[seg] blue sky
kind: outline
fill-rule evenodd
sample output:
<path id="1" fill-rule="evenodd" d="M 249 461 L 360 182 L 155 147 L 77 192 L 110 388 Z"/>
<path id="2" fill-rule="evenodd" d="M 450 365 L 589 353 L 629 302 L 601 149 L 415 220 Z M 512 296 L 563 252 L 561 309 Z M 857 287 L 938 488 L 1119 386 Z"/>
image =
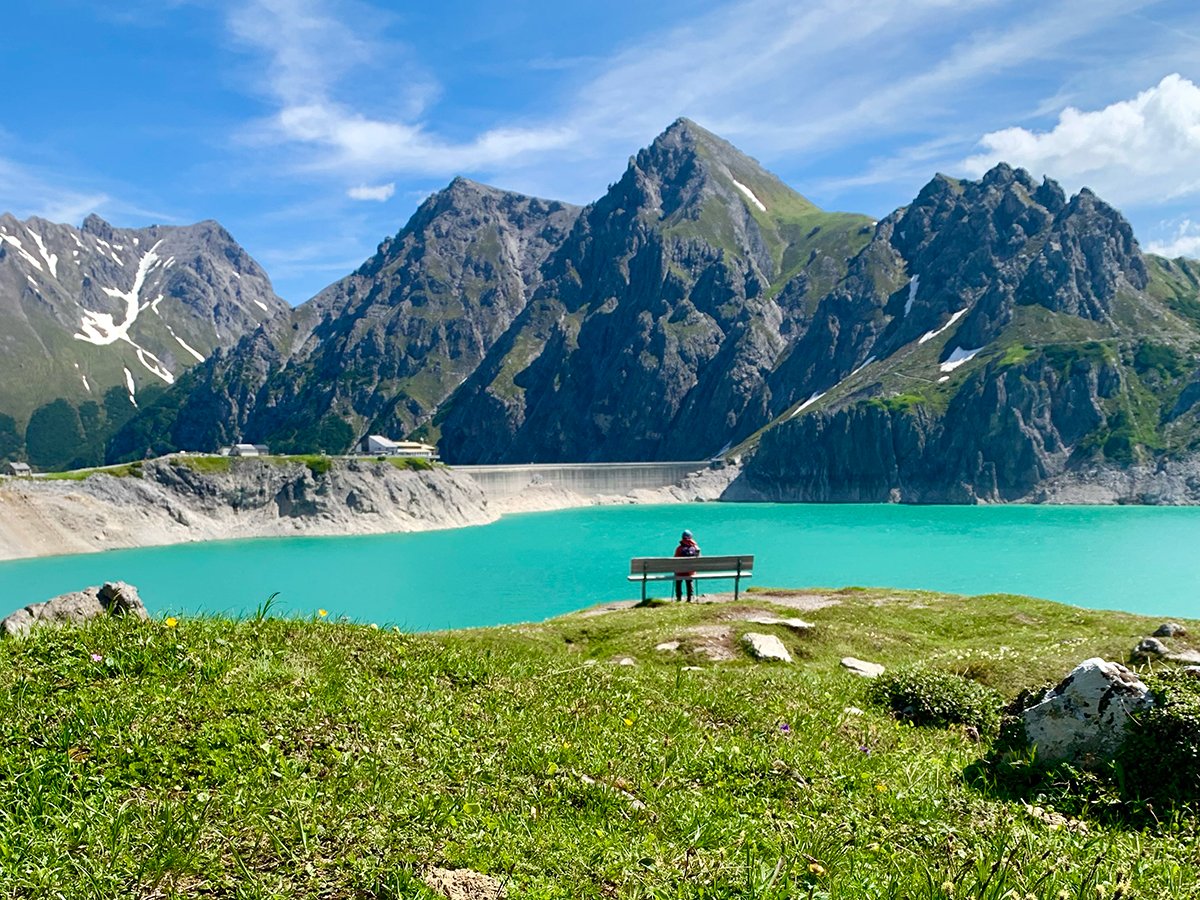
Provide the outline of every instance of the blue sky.
<path id="1" fill-rule="evenodd" d="M 936 171 L 973 177 L 999 158 L 1060 179 L 1072 191 L 1086 184 L 1127 213 L 1144 247 L 1200 258 L 1200 5 L 1194 0 L 1045 0 L 1039 4 L 993 0 L 885 0 L 584 2 L 364 2 L 360 0 L 92 0 L 5 3 L 0 41 L 0 210 L 78 223 L 90 211 L 122 226 L 218 219 L 265 266 L 282 297 L 298 303 L 354 268 L 405 222 L 421 199 L 459 174 L 502 187 L 585 204 L 619 178 L 629 156 L 682 114 L 731 140 L 821 206 L 881 216 L 907 202 Z"/>

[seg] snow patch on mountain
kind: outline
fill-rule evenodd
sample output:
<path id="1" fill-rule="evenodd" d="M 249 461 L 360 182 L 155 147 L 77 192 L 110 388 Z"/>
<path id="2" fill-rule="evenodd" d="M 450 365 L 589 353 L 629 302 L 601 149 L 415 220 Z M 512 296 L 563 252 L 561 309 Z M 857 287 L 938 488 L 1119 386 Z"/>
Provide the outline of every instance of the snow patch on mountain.
<path id="1" fill-rule="evenodd" d="M 731 179 L 736 187 L 762 212 L 766 212 L 767 208 L 756 196 L 750 188 L 735 179 Z"/>
<path id="2" fill-rule="evenodd" d="M 57 278 L 57 265 L 58 259 L 57 255 L 48 253 L 47 249 L 40 235 L 31 229 L 27 229 L 37 245 L 41 255 L 46 262 L 52 276 Z"/>
<path id="3" fill-rule="evenodd" d="M 904 310 L 905 315 L 909 314 L 914 303 L 918 289 L 920 276 L 918 274 L 913 276 L 909 284 L 909 291 Z"/>
<path id="4" fill-rule="evenodd" d="M 967 350 L 961 347 L 957 347 L 946 360 L 938 366 L 943 373 L 947 373 L 952 371 L 973 358 L 985 348 L 981 348 Z"/>
<path id="5" fill-rule="evenodd" d="M 31 255 L 24 249 L 21 241 L 14 236 L 6 234 L 0 234 L 0 243 L 6 242 L 15 247 L 18 253 L 24 260 L 32 265 L 39 271 L 43 271 L 41 262 Z"/>
<path id="6" fill-rule="evenodd" d="M 919 344 L 923 344 L 937 337 L 946 331 L 960 319 L 968 310 L 965 308 L 954 313 L 948 322 L 940 328 L 925 333 L 918 341 Z"/>
<path id="7" fill-rule="evenodd" d="M 135 407 L 137 407 L 136 398 L 136 386 L 133 376 L 128 367 L 123 367 L 126 385 L 130 402 Z"/>
<path id="8" fill-rule="evenodd" d="M 175 332 L 170 325 L 166 325 L 168 331 L 175 340 L 179 343 L 181 347 L 195 358 L 199 363 L 204 361 L 205 357 L 189 345 L 181 338 Z M 158 300 L 161 300 L 162 295 L 159 295 Z"/>

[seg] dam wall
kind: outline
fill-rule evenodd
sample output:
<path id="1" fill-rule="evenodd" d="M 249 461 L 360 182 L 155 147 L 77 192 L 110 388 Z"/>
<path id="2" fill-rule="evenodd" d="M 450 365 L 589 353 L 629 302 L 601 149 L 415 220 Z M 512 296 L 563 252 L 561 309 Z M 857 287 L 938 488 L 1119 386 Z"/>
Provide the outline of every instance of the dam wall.
<path id="1" fill-rule="evenodd" d="M 566 490 L 585 496 L 626 494 L 634 490 L 654 490 L 677 484 L 689 474 L 709 469 L 709 461 L 685 462 L 611 463 L 488 465 L 459 465 L 451 467 L 454 472 L 469 475 L 482 489 L 489 500 L 505 499 L 528 489 L 552 489 Z"/>

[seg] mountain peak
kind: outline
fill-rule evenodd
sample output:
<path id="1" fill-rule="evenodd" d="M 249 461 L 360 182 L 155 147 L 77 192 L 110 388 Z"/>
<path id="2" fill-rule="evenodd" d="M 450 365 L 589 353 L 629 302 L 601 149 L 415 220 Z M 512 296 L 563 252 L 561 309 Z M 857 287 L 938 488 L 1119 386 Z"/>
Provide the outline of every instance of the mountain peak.
<path id="1" fill-rule="evenodd" d="M 718 198 L 737 218 L 765 214 L 774 219 L 817 211 L 817 207 L 789 187 L 755 160 L 727 141 L 689 119 L 680 117 L 630 160 L 625 190 L 637 185 L 638 198 L 634 206 L 654 208 L 661 220 L 696 219 L 705 205 Z M 630 198 L 620 200 L 620 206 L 628 206 Z"/>

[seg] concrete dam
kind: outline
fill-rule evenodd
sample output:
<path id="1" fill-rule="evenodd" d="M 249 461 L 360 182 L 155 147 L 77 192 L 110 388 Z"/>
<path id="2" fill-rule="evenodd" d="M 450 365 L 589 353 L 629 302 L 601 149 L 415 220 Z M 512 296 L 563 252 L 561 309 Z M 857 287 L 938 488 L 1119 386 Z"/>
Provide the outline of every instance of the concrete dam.
<path id="1" fill-rule="evenodd" d="M 528 488 L 549 488 L 564 489 L 586 496 L 594 496 L 603 494 L 622 495 L 634 490 L 663 488 L 680 482 L 689 474 L 707 469 L 711 463 L 707 461 L 684 462 L 612 463 L 521 464 L 515 465 L 452 465 L 454 471 L 471 476 L 490 499 L 496 500 L 513 496 Z"/>

